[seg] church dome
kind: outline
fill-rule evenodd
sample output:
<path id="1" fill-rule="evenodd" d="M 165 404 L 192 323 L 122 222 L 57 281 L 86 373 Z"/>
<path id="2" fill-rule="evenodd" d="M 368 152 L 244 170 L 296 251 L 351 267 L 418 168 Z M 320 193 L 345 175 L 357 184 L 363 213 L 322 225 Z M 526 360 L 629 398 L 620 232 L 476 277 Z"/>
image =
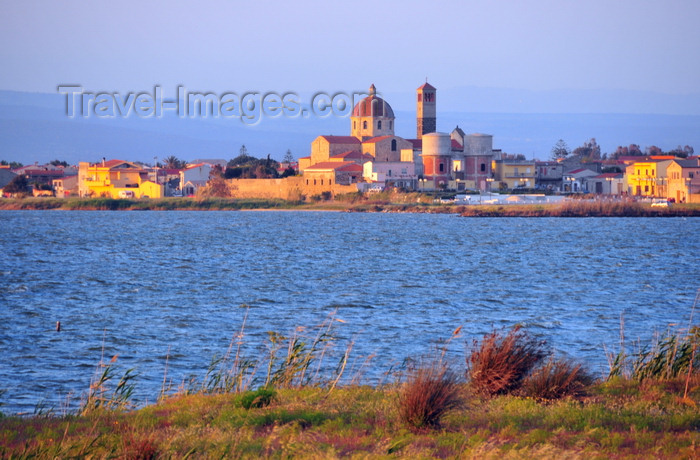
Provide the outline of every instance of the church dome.
<path id="1" fill-rule="evenodd" d="M 369 95 L 361 100 L 354 108 L 352 114 L 353 117 L 378 117 L 395 118 L 394 113 L 390 105 L 380 97 L 376 96 L 376 87 L 372 84 L 369 90 Z"/>

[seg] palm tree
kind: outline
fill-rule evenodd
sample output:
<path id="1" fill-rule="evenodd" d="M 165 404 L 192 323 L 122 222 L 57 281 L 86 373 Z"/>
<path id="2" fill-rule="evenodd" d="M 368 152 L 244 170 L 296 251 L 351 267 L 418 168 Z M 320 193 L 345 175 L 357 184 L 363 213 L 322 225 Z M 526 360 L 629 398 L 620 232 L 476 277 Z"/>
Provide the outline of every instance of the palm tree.
<path id="1" fill-rule="evenodd" d="M 167 169 L 180 169 L 185 167 L 186 163 L 186 162 L 179 159 L 175 156 L 171 155 L 163 159 L 163 167 Z"/>

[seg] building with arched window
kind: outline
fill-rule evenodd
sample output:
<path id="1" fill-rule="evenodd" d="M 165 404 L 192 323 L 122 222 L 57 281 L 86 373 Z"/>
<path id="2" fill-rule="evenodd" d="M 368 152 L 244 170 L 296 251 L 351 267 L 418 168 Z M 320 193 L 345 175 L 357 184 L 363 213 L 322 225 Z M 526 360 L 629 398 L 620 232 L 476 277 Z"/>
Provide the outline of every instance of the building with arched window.
<path id="1" fill-rule="evenodd" d="M 427 136 L 436 133 L 437 124 L 436 107 L 436 88 L 426 82 L 417 89 L 416 139 L 407 139 L 396 135 L 394 131 L 395 114 L 389 103 L 379 96 L 373 83 L 369 89 L 369 94 L 358 102 L 353 108 L 350 123 L 351 136 L 319 136 L 311 144 L 311 156 L 299 158 L 299 168 L 305 176 L 315 174 L 317 163 L 340 162 L 356 163 L 364 168 L 361 180 L 382 187 L 394 186 L 409 189 L 423 189 L 446 188 L 458 189 L 471 188 L 485 190 L 487 179 L 492 177 L 492 163 L 494 152 L 492 148 L 493 136 L 481 134 L 466 135 L 458 126 L 451 134 L 441 134 L 437 136 Z M 423 141 L 428 138 L 425 152 Z"/>

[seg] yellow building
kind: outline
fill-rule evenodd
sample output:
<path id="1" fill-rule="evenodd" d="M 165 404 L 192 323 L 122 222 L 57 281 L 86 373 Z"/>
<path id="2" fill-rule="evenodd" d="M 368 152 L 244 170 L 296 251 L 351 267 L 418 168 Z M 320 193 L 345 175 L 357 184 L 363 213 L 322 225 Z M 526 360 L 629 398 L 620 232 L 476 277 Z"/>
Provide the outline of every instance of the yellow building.
<path id="1" fill-rule="evenodd" d="M 535 188 L 536 166 L 534 161 L 518 160 L 495 160 L 492 165 L 494 176 L 494 180 L 498 185 L 499 188 L 513 189 L 518 188 Z"/>
<path id="2" fill-rule="evenodd" d="M 677 159 L 672 161 L 667 167 L 668 185 L 668 189 L 667 198 L 675 200 L 677 203 L 686 202 L 693 203 L 700 202 L 700 161 L 697 159 L 685 160 Z"/>
<path id="3" fill-rule="evenodd" d="M 132 163 L 120 160 L 111 160 L 93 164 L 85 162 L 79 163 L 79 196 L 84 197 L 138 198 L 163 198 L 163 185 L 150 181 L 148 171 Z"/>
<path id="4" fill-rule="evenodd" d="M 629 195 L 648 197 L 658 197 L 667 198 L 668 192 L 668 184 L 667 169 L 672 161 L 664 159 L 649 159 L 647 160 L 635 162 L 626 167 L 627 188 Z"/>

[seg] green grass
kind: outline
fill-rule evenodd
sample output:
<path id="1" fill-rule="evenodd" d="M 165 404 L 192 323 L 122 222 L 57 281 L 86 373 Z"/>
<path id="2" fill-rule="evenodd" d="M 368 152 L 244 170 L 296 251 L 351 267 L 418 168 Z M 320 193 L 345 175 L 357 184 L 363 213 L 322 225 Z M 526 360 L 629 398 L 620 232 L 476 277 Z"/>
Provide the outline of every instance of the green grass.
<path id="1" fill-rule="evenodd" d="M 395 402 L 400 390 L 396 387 L 383 388 L 355 387 L 338 388 L 331 393 L 321 388 L 281 389 L 269 405 L 244 409 L 239 394 L 175 396 L 140 410 L 123 413 L 111 411 L 95 412 L 85 416 L 34 418 L 4 417 L 0 422 L 0 458 L 46 458 L 80 456 L 134 458 L 181 458 L 189 455 L 195 458 L 227 456 L 247 458 L 264 457 L 334 458 L 344 456 L 379 458 L 397 456 L 402 458 L 429 457 L 495 457 L 506 455 L 534 458 L 570 457 L 579 458 L 697 457 L 700 443 L 700 413 L 696 405 L 700 400 L 700 380 L 695 378 L 691 404 L 678 394 L 668 393 L 665 386 L 649 385 L 640 390 L 637 383 L 624 380 L 595 384 L 587 398 L 543 404 L 531 399 L 508 395 L 485 399 L 470 397 L 463 406 L 452 409 L 442 420 L 440 429 L 411 431 L 398 419 Z M 664 401 L 655 399 L 661 393 L 669 395 Z"/>

